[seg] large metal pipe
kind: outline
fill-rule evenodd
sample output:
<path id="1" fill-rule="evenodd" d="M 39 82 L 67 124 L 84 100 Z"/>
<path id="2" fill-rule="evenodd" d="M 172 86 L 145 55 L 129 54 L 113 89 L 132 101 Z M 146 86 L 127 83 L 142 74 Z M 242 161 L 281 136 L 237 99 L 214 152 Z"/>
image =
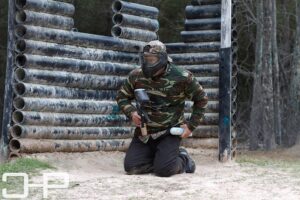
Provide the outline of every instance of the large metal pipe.
<path id="1" fill-rule="evenodd" d="M 55 14 L 65 16 L 73 16 L 75 9 L 74 5 L 67 3 L 57 1 L 49 0 L 15 0 L 15 4 L 18 9 L 20 10 L 24 9 L 29 10 L 46 13 Z"/>
<path id="2" fill-rule="evenodd" d="M 112 28 L 111 33 L 113 37 L 128 39 L 133 40 L 143 41 L 148 42 L 154 40 L 158 38 L 157 34 L 154 32 L 149 31 L 140 29 L 124 27 L 122 26 L 116 25 Z"/>
<path id="3" fill-rule="evenodd" d="M 208 76 L 218 76 L 219 74 L 219 65 L 217 64 L 205 64 L 203 65 L 179 65 L 179 67 L 183 68 L 190 71 L 195 75 Z"/>
<path id="4" fill-rule="evenodd" d="M 94 127 L 117 126 L 127 126 L 131 124 L 131 121 L 124 115 L 110 115 L 88 114 L 81 114 L 59 113 L 39 112 L 21 111 L 14 111 L 12 119 L 14 123 L 24 125 L 37 125 L 42 126 L 40 125 L 55 126 L 77 126 Z M 202 121 L 203 125 L 210 125 L 218 123 L 218 113 L 205 113 Z M 189 119 L 191 114 L 188 113 L 184 115 L 187 120 Z"/>
<path id="5" fill-rule="evenodd" d="M 221 19 L 219 18 L 209 18 L 207 19 L 190 19 L 185 20 L 185 30 L 187 31 L 204 30 L 209 30 L 220 29 L 221 23 Z"/>
<path id="6" fill-rule="evenodd" d="M 45 98 L 23 97 L 19 96 L 14 99 L 13 103 L 15 110 L 26 111 L 31 111 L 33 110 L 39 112 L 67 113 L 90 114 L 117 114 L 121 112 L 116 102 L 117 101 L 109 101 L 105 100 L 101 101 L 90 100 L 70 99 L 63 99 Z M 206 112 L 218 112 L 219 107 L 218 106 L 218 101 L 209 101 L 207 107 Z M 189 101 L 185 101 L 185 112 L 191 112 L 192 110 L 193 102 Z"/>
<path id="7" fill-rule="evenodd" d="M 15 83 L 13 89 L 15 94 L 26 97 L 36 97 L 43 98 L 41 97 L 50 98 L 58 98 L 79 99 L 100 100 L 115 100 L 117 92 L 116 90 L 92 90 L 73 88 L 64 87 L 48 85 L 33 84 L 29 83 L 25 83 L 19 82 L 21 83 Z M 211 92 L 212 96 L 216 96 L 218 95 L 218 91 L 213 91 Z"/>
<path id="8" fill-rule="evenodd" d="M 159 29 L 159 22 L 156 20 L 148 18 L 143 17 L 139 17 L 122 13 L 116 13 L 113 17 L 112 19 L 114 24 L 125 27 L 129 27 L 146 30 L 154 32 L 157 32 Z"/>
<path id="9" fill-rule="evenodd" d="M 128 75 L 128 73 L 139 66 L 132 64 L 125 64 L 109 62 L 103 62 L 87 60 L 74 59 L 70 58 L 55 57 L 51 56 L 45 56 L 26 54 L 20 54 L 16 56 L 16 66 L 24 68 L 31 68 L 47 70 L 53 70 L 69 72 L 88 73 L 98 75 Z"/>
<path id="10" fill-rule="evenodd" d="M 146 17 L 156 19 L 158 18 L 159 11 L 157 8 L 140 4 L 132 3 L 119 0 L 117 0 L 113 2 L 112 7 L 113 12 L 118 13 L 124 13 L 142 17 Z"/>
<path id="11" fill-rule="evenodd" d="M 206 107 L 205 112 L 209 113 L 218 112 L 219 110 L 219 102 L 217 101 L 208 101 L 207 108 Z M 193 104 L 193 102 L 191 101 L 186 101 L 185 104 L 185 112 L 192 112 Z"/>
<path id="12" fill-rule="evenodd" d="M 220 41 L 221 35 L 220 36 L 221 32 L 220 30 L 203 30 L 199 31 L 183 31 L 181 32 L 181 36 L 184 42 L 207 42 Z"/>
<path id="13" fill-rule="evenodd" d="M 195 6 L 186 6 L 185 10 L 186 16 L 187 19 L 191 19 L 208 18 L 216 18 L 221 16 L 221 5 L 219 4 L 215 4 L 217 5 L 213 5 Z"/>
<path id="14" fill-rule="evenodd" d="M 217 125 L 213 125 L 213 126 L 208 125 L 206 126 L 199 126 L 194 130 L 192 134 L 193 138 L 218 138 L 218 134 L 219 128 Z"/>
<path id="15" fill-rule="evenodd" d="M 197 81 L 204 87 L 207 88 L 211 88 L 218 87 L 219 85 L 219 77 L 196 77 Z"/>
<path id="16" fill-rule="evenodd" d="M 218 113 L 204 113 L 204 115 L 202 119 L 201 120 L 201 125 L 218 125 L 219 115 Z M 189 121 L 191 116 L 191 113 L 185 113 L 184 116 L 187 121 Z"/>
<path id="17" fill-rule="evenodd" d="M 221 2 L 221 0 L 192 0 L 191 4 L 196 6 L 199 5 L 206 5 L 209 4 L 207 5 L 216 4 L 220 4 Z"/>
<path id="18" fill-rule="evenodd" d="M 43 112 L 69 113 L 92 114 L 116 114 L 120 112 L 120 109 L 115 101 L 105 101 L 107 100 L 101 101 L 90 100 L 68 99 L 38 98 L 28 97 L 16 97 L 13 103 L 14 107 L 18 110 L 25 111 L 31 111 L 31 110 Z"/>
<path id="19" fill-rule="evenodd" d="M 131 123 L 128 118 L 124 115 L 110 115 L 88 114 L 81 114 L 59 113 L 39 112 L 21 111 L 15 111 L 13 114 L 13 119 L 14 123 L 24 125 L 32 125 L 63 126 L 80 126 L 93 127 L 116 126 L 123 126 L 130 125 Z"/>
<path id="20" fill-rule="evenodd" d="M 209 89 L 204 89 L 204 90 L 206 93 L 208 97 L 208 99 L 213 100 L 219 100 L 219 89 L 217 88 L 207 88 Z"/>
<path id="21" fill-rule="evenodd" d="M 87 47 L 99 49 L 113 50 L 117 51 L 132 52 L 140 52 L 141 48 L 145 45 L 145 43 L 137 41 L 116 38 L 105 36 L 77 32 L 61 30 L 48 28 L 40 27 L 25 25 L 17 25 L 15 29 L 15 35 L 20 38 L 24 39 L 28 39 L 49 42 L 61 44 L 78 46 L 83 47 Z"/>
<path id="22" fill-rule="evenodd" d="M 110 140 L 51 140 L 21 139 L 12 139 L 9 144 L 10 149 L 12 152 L 25 153 L 35 153 L 58 152 L 78 152 L 101 151 L 124 151 L 129 147 L 130 140 L 126 139 L 116 140 L 118 139 Z"/>
<path id="23" fill-rule="evenodd" d="M 66 30 L 70 30 L 74 27 L 74 22 L 73 18 L 56 15 L 44 13 L 35 12 L 33 11 L 24 10 L 16 12 L 16 16 L 15 19 L 17 23 L 21 23 L 22 24 L 38 26 L 45 27 L 61 29 Z"/>
<path id="24" fill-rule="evenodd" d="M 218 149 L 218 147 L 219 139 L 215 138 L 200 138 L 202 139 L 196 138 L 187 138 L 182 140 L 181 145 L 188 148 L 199 148 L 214 149 Z"/>
<path id="25" fill-rule="evenodd" d="M 94 89 L 98 90 L 99 89 L 119 89 L 124 82 L 127 77 L 113 76 L 102 76 L 89 74 L 85 74 L 68 72 L 56 71 L 44 70 L 32 69 L 18 68 L 15 72 L 15 78 L 17 81 L 30 83 L 34 83 L 50 85 L 70 87 L 73 88 Z"/>
<path id="26" fill-rule="evenodd" d="M 36 97 L 43 98 L 41 97 L 50 98 L 57 98 L 78 99 L 102 100 L 115 100 L 117 92 L 116 90 L 91 90 L 72 88 L 56 86 L 45 85 L 26 83 L 20 83 L 22 82 L 15 84 L 14 85 L 13 89 L 15 94 L 26 97 Z M 213 89 L 209 88 L 204 90 L 210 100 L 218 100 L 219 96 L 219 91 L 217 88 Z"/>
<path id="27" fill-rule="evenodd" d="M 166 44 L 167 50 L 169 54 L 184 53 L 190 53 L 209 52 L 218 52 L 220 48 L 220 42 L 203 42 L 201 43 L 168 43 Z"/>
<path id="28" fill-rule="evenodd" d="M 139 61 L 139 56 L 135 53 L 130 53 L 114 51 L 80 47 L 69 45 L 65 45 L 53 43 L 44 42 L 31 40 L 17 40 L 15 49 L 20 53 L 35 54 L 47 56 L 52 56 L 72 58 L 85 60 L 102 61 L 118 62 L 125 63 L 130 63 L 137 64 Z"/>
<path id="29" fill-rule="evenodd" d="M 53 126 L 29 126 L 17 125 L 15 124 L 11 129 L 11 134 L 13 138 L 20 138 L 43 139 L 60 139 L 85 140 L 106 139 L 124 139 L 133 137 L 135 127 L 75 127 Z"/>
<path id="30" fill-rule="evenodd" d="M 175 54 L 171 54 L 169 55 L 173 60 L 175 64 L 180 65 L 186 65 L 205 64 L 218 64 L 219 62 L 219 53 L 215 53 L 211 52 L 212 53 L 189 53 Z"/>

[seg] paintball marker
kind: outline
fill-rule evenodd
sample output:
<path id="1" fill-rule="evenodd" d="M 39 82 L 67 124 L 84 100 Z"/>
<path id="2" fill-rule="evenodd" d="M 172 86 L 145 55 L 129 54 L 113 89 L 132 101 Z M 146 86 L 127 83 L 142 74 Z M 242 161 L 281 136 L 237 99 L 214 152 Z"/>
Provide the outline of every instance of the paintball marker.
<path id="1" fill-rule="evenodd" d="M 146 89 L 135 89 L 134 92 L 135 94 L 136 104 L 138 112 L 138 113 L 141 117 L 141 132 L 143 136 L 147 135 L 147 125 L 146 125 L 150 120 L 147 114 L 143 109 L 144 106 L 150 103 L 150 100 L 148 95 L 145 90 Z"/>

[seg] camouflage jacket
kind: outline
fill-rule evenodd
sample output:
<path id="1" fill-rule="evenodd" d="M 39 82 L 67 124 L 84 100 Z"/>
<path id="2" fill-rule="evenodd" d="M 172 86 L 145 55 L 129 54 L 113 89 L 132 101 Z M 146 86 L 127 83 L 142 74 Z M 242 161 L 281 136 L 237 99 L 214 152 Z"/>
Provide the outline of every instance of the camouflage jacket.
<path id="1" fill-rule="evenodd" d="M 151 105 L 143 108 L 148 114 L 151 121 L 147 124 L 148 133 L 151 134 L 179 124 L 187 123 L 188 127 L 192 132 L 200 123 L 200 121 L 204 114 L 204 110 L 208 100 L 207 96 L 203 89 L 191 72 L 178 67 L 173 64 L 168 64 L 168 65 L 164 74 L 156 80 L 148 79 L 144 77 L 141 68 L 137 68 L 130 72 L 129 76 L 118 92 L 117 97 L 117 102 L 120 108 L 127 117 L 131 118 L 131 113 L 138 110 L 131 103 L 134 98 L 134 90 L 141 88 L 145 89 L 150 99 Z M 188 122 L 185 121 L 184 116 L 184 112 L 185 100 L 191 100 L 194 102 L 192 114 Z"/>

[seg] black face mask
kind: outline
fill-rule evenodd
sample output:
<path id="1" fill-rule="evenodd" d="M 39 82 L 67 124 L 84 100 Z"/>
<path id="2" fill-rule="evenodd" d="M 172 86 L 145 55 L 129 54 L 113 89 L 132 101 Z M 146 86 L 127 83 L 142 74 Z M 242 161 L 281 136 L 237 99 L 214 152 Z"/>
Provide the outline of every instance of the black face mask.
<path id="1" fill-rule="evenodd" d="M 152 78 L 156 77 L 153 75 L 156 74 L 158 71 L 167 66 L 168 62 L 168 58 L 167 53 L 158 53 L 153 55 L 156 55 L 158 57 L 158 61 L 155 63 L 151 64 L 145 61 L 144 54 L 145 53 L 141 53 L 140 56 L 140 60 L 143 73 L 146 78 Z"/>

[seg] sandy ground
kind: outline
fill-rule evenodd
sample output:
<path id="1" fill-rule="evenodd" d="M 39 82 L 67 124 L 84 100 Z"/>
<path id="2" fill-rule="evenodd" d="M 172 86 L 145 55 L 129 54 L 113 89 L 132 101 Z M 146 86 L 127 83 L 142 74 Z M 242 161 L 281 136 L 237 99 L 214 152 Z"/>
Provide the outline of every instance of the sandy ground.
<path id="1" fill-rule="evenodd" d="M 283 170 L 269 166 L 265 167 L 251 164 L 239 164 L 235 162 L 225 163 L 218 163 L 216 150 L 188 149 L 192 156 L 196 160 L 197 166 L 195 174 L 181 174 L 166 178 L 157 177 L 151 174 L 145 175 L 126 175 L 123 170 L 123 159 L 125 154 L 121 152 L 102 152 L 80 153 L 68 153 L 38 154 L 31 156 L 48 162 L 57 168 L 56 170 L 47 170 L 47 172 L 53 171 L 68 172 L 70 176 L 70 185 L 68 189 L 57 189 L 49 191 L 49 199 L 98 199 L 103 200 L 107 199 L 111 200 L 126 199 L 130 200 L 139 199 L 184 199 L 203 200 L 207 199 L 218 200 L 224 200 L 228 199 L 233 200 L 275 200 L 279 199 L 296 200 L 300 200 L 300 173 L 292 173 L 287 170 Z M 273 157 L 280 154 L 281 158 L 300 159 L 300 148 L 293 151 L 294 155 L 290 152 L 272 153 Z M 30 199 L 41 199 L 42 189 L 31 189 L 30 195 Z M 258 152 L 257 156 L 267 156 Z M 39 177 L 35 177 L 32 181 L 36 181 Z"/>

